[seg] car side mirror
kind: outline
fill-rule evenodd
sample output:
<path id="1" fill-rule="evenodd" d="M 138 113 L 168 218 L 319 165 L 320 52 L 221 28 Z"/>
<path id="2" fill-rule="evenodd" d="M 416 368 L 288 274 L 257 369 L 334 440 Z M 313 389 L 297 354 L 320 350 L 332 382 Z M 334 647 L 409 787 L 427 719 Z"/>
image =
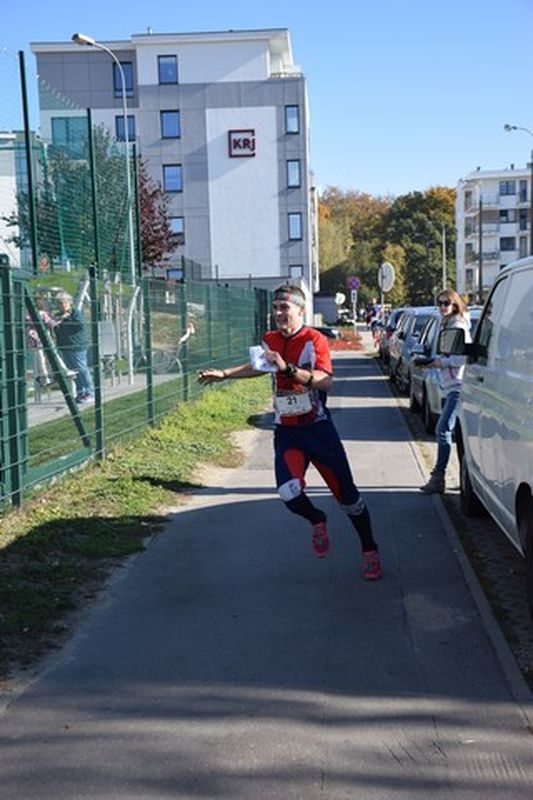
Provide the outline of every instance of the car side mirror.
<path id="1" fill-rule="evenodd" d="M 441 331 L 439 336 L 438 347 L 439 354 L 448 355 L 467 355 L 468 346 L 465 342 L 465 331 L 460 328 L 456 329 L 450 329 Z"/>

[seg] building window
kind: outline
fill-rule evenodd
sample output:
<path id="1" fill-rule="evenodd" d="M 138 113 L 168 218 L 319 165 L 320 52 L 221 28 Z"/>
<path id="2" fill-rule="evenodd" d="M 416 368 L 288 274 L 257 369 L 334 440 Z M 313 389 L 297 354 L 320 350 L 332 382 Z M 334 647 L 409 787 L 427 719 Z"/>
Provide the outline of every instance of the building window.
<path id="1" fill-rule="evenodd" d="M 125 141 L 124 118 L 123 114 L 115 117 L 115 127 L 116 139 L 119 141 Z M 128 141 L 131 142 L 135 140 L 136 133 L 135 132 L 135 117 L 132 115 L 127 115 L 127 125 Z"/>
<path id="2" fill-rule="evenodd" d="M 299 264 L 295 265 L 289 265 L 289 277 L 292 278 L 296 278 L 303 277 L 303 265 Z"/>
<path id="3" fill-rule="evenodd" d="M 178 244 L 184 244 L 185 240 L 184 231 L 184 217 L 170 217 L 170 225 L 173 236 L 175 240 Z"/>
<path id="4" fill-rule="evenodd" d="M 289 236 L 289 240 L 302 240 L 302 213 L 289 213 L 288 216 Z"/>
<path id="5" fill-rule="evenodd" d="M 180 192 L 183 190 L 182 173 L 182 164 L 173 164 L 171 165 L 163 165 L 163 187 L 165 192 Z"/>
<path id="6" fill-rule="evenodd" d="M 500 251 L 514 251 L 516 248 L 516 237 L 500 237 Z"/>
<path id="7" fill-rule="evenodd" d="M 287 160 L 287 187 L 292 188 L 296 188 L 301 186 L 300 164 L 300 160 Z"/>
<path id="8" fill-rule="evenodd" d="M 520 180 L 519 183 L 519 201 L 522 202 L 527 202 L 527 180 Z"/>
<path id="9" fill-rule="evenodd" d="M 86 117 L 57 117 L 51 119 L 52 135 L 52 144 L 54 148 L 63 150 L 71 157 L 76 159 L 87 158 L 88 134 L 87 120 Z"/>
<path id="10" fill-rule="evenodd" d="M 519 257 L 522 258 L 526 257 L 528 254 L 528 239 L 526 236 L 523 236 L 519 237 Z"/>
<path id="11" fill-rule="evenodd" d="M 161 129 L 161 138 L 180 138 L 181 134 L 180 121 L 180 111 L 160 111 Z"/>
<path id="12" fill-rule="evenodd" d="M 512 180 L 508 181 L 499 181 L 499 191 L 500 195 L 516 195 L 516 181 Z"/>
<path id="13" fill-rule="evenodd" d="M 133 66 L 132 62 L 120 62 L 124 76 L 126 97 L 132 97 L 134 91 L 133 70 Z M 120 98 L 122 97 L 123 90 L 121 73 L 116 63 L 113 63 L 113 74 L 114 96 Z"/>
<path id="14" fill-rule="evenodd" d="M 298 105 L 286 105 L 285 108 L 285 130 L 287 134 L 296 134 L 300 132 L 299 107 Z"/>
<path id="15" fill-rule="evenodd" d="M 528 229 L 529 210 L 525 209 L 521 209 L 519 212 L 519 230 L 524 231 Z"/>
<path id="16" fill-rule="evenodd" d="M 178 70 L 177 55 L 165 55 L 163 56 L 158 56 L 158 70 L 159 84 L 178 84 Z"/>
<path id="17" fill-rule="evenodd" d="M 499 212 L 500 223 L 516 223 L 516 209 L 501 209 Z"/>

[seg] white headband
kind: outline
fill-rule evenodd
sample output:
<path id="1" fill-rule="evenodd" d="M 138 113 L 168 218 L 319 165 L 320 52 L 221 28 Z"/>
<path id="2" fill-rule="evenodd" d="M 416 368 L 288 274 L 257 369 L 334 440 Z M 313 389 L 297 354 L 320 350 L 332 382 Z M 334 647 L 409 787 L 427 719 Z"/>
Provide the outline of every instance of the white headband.
<path id="1" fill-rule="evenodd" d="M 282 288 L 275 291 L 273 300 L 293 302 L 294 304 L 304 308 L 306 304 L 305 299 L 298 294 L 289 291 Z"/>

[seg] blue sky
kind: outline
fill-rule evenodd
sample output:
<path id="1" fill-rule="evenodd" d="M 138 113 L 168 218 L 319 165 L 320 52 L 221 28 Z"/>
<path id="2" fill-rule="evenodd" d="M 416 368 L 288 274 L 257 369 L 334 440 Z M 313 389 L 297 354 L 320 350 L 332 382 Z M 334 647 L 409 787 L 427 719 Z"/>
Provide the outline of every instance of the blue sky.
<path id="1" fill-rule="evenodd" d="M 478 166 L 485 169 L 527 164 L 533 138 L 522 132 L 505 133 L 502 126 L 507 122 L 533 129 L 533 0 L 338 0 L 323 3 L 316 11 L 307 0 L 269 0 L 265 3 L 212 0 L 197 0 L 193 3 L 156 0 L 115 4 L 106 0 L 91 0 L 83 5 L 64 0 L 50 0 L 46 3 L 27 0 L 19 5 L 13 2 L 3 8 L 0 44 L 14 51 L 27 50 L 30 41 L 66 41 L 77 29 L 103 41 L 124 38 L 150 27 L 156 32 L 174 32 L 283 27 L 290 30 L 295 63 L 301 66 L 307 79 L 311 114 L 311 159 L 317 185 L 364 191 L 376 195 L 396 195 L 437 185 L 454 185 L 459 178 Z"/>

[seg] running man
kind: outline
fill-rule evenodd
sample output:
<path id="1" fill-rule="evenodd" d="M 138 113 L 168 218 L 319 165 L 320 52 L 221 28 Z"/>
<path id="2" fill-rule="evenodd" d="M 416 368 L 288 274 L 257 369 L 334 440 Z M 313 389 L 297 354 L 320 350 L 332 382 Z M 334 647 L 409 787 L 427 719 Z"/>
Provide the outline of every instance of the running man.
<path id="1" fill-rule="evenodd" d="M 265 368 L 272 371 L 275 426 L 274 438 L 276 483 L 281 499 L 290 511 L 306 519 L 311 524 L 313 552 L 319 558 L 324 558 L 331 549 L 325 514 L 312 503 L 305 491 L 305 474 L 310 462 L 315 466 L 359 535 L 363 559 L 363 577 L 368 580 L 378 580 L 381 576 L 379 551 L 373 536 L 369 512 L 354 482 L 346 454 L 326 405 L 327 393 L 332 387 L 332 367 L 328 343 L 322 334 L 304 324 L 305 296 L 298 286 L 284 285 L 274 291 L 273 312 L 277 330 L 265 333 L 263 340 Z M 198 379 L 201 385 L 231 379 L 253 378 L 266 373 L 250 363 L 223 370 L 213 368 L 198 371 Z"/>

